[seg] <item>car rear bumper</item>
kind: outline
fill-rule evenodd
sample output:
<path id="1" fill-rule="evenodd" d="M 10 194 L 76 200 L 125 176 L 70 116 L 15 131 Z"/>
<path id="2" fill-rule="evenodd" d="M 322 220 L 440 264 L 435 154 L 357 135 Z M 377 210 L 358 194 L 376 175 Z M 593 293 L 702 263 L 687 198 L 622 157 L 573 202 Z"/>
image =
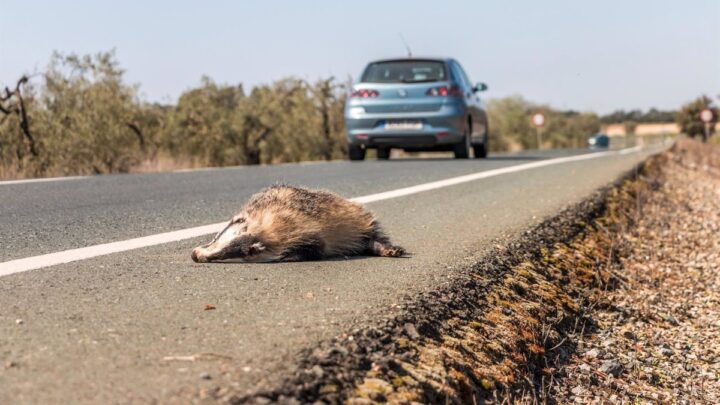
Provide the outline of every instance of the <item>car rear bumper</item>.
<path id="1" fill-rule="evenodd" d="M 439 111 L 418 113 L 389 113 L 381 114 L 359 113 L 346 113 L 345 118 L 348 142 L 357 145 L 363 145 L 370 148 L 381 147 L 390 147 L 410 149 L 431 149 L 446 146 L 450 147 L 463 141 L 466 118 L 466 114 L 455 107 L 443 107 Z M 419 122 L 422 127 L 414 129 L 389 129 L 385 127 L 387 122 Z"/>

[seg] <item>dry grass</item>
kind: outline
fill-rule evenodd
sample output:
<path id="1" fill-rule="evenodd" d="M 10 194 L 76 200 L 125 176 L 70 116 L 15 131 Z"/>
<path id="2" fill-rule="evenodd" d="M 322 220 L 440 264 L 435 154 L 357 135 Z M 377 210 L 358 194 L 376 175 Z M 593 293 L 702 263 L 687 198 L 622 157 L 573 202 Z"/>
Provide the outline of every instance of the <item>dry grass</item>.
<path id="1" fill-rule="evenodd" d="M 147 159 L 137 165 L 130 168 L 129 172 L 134 173 L 146 173 L 169 172 L 179 170 L 196 169 L 204 166 L 196 159 L 186 158 L 181 158 L 162 155 L 155 156 L 157 157 Z"/>
<path id="2" fill-rule="evenodd" d="M 196 159 L 175 157 L 159 155 L 155 157 L 146 159 L 140 163 L 129 168 L 128 173 L 149 173 L 168 172 L 180 170 L 203 168 L 205 166 Z M 33 178 L 32 173 L 26 170 L 21 170 L 14 166 L 4 166 L 0 165 L 0 180 L 15 180 Z M 69 175 L 59 170 L 54 171 L 47 171 L 44 177 L 59 177 Z M 87 175 L 92 173 L 78 173 L 72 175 Z"/>
<path id="3" fill-rule="evenodd" d="M 19 170 L 13 166 L 6 166 L 0 165 L 0 180 L 14 180 L 23 179 L 27 178 L 27 173 L 23 171 Z"/>

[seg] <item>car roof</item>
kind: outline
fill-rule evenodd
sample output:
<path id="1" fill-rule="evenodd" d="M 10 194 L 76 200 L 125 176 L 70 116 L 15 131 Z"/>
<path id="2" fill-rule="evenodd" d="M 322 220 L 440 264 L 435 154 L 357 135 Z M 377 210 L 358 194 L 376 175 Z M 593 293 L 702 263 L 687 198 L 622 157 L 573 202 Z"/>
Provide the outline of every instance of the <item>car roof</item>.
<path id="1" fill-rule="evenodd" d="M 454 60 L 453 58 L 445 57 L 423 57 L 413 56 L 411 57 L 385 58 L 384 59 L 374 60 L 368 63 L 368 64 L 388 62 L 403 61 L 430 61 L 445 62 L 449 62 Z"/>

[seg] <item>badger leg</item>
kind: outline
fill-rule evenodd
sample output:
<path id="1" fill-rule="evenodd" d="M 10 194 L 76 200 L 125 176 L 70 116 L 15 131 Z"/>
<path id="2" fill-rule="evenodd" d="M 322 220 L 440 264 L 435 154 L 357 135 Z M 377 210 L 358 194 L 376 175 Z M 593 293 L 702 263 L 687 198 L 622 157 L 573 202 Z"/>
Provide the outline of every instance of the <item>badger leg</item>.
<path id="1" fill-rule="evenodd" d="M 375 221 L 373 231 L 369 239 L 367 250 L 368 254 L 384 257 L 399 257 L 405 254 L 405 249 L 399 246 L 393 245 L 385 234 L 381 230 L 378 223 Z"/>
<path id="2" fill-rule="evenodd" d="M 296 246 L 286 252 L 280 261 L 313 261 L 322 259 L 324 255 L 324 243 L 319 237 L 317 238 L 312 238 L 302 245 Z"/>

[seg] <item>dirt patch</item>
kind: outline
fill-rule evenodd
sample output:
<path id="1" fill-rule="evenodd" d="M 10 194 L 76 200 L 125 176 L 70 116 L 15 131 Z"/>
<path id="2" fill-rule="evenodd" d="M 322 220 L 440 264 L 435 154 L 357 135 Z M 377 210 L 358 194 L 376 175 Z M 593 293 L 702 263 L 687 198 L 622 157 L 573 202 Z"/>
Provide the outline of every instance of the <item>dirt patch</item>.
<path id="1" fill-rule="evenodd" d="M 241 396 L 223 387 L 202 393 L 206 399 L 238 403 L 297 402 L 348 403 L 443 403 L 558 402 L 602 400 L 665 399 L 681 393 L 694 403 L 710 397 L 709 390 L 717 390 L 717 330 L 701 328 L 705 322 L 720 327 L 713 309 L 717 295 L 697 281 L 701 278 L 718 287 L 718 276 L 710 273 L 718 264 L 720 165 L 718 148 L 682 140 L 670 152 L 654 157 L 614 185 L 603 190 L 578 206 L 568 209 L 505 247 L 498 247 L 486 260 L 467 270 L 445 288 L 405 301 L 402 315 L 381 321 L 375 329 L 355 330 L 302 355 L 298 373 L 276 390 Z M 672 364 L 659 362 L 663 358 L 639 353 L 653 351 L 667 343 Z M 675 326 L 674 332 L 652 330 L 656 325 Z M 656 370 L 670 370 L 671 366 L 686 371 L 660 374 Z M 687 272 L 687 277 L 670 276 L 679 271 Z M 680 362 L 688 352 L 696 358 Z M 683 243 L 672 243 L 675 237 L 685 238 Z M 690 389 L 680 387 L 691 378 Z M 672 339 L 683 339 L 678 349 Z"/>

